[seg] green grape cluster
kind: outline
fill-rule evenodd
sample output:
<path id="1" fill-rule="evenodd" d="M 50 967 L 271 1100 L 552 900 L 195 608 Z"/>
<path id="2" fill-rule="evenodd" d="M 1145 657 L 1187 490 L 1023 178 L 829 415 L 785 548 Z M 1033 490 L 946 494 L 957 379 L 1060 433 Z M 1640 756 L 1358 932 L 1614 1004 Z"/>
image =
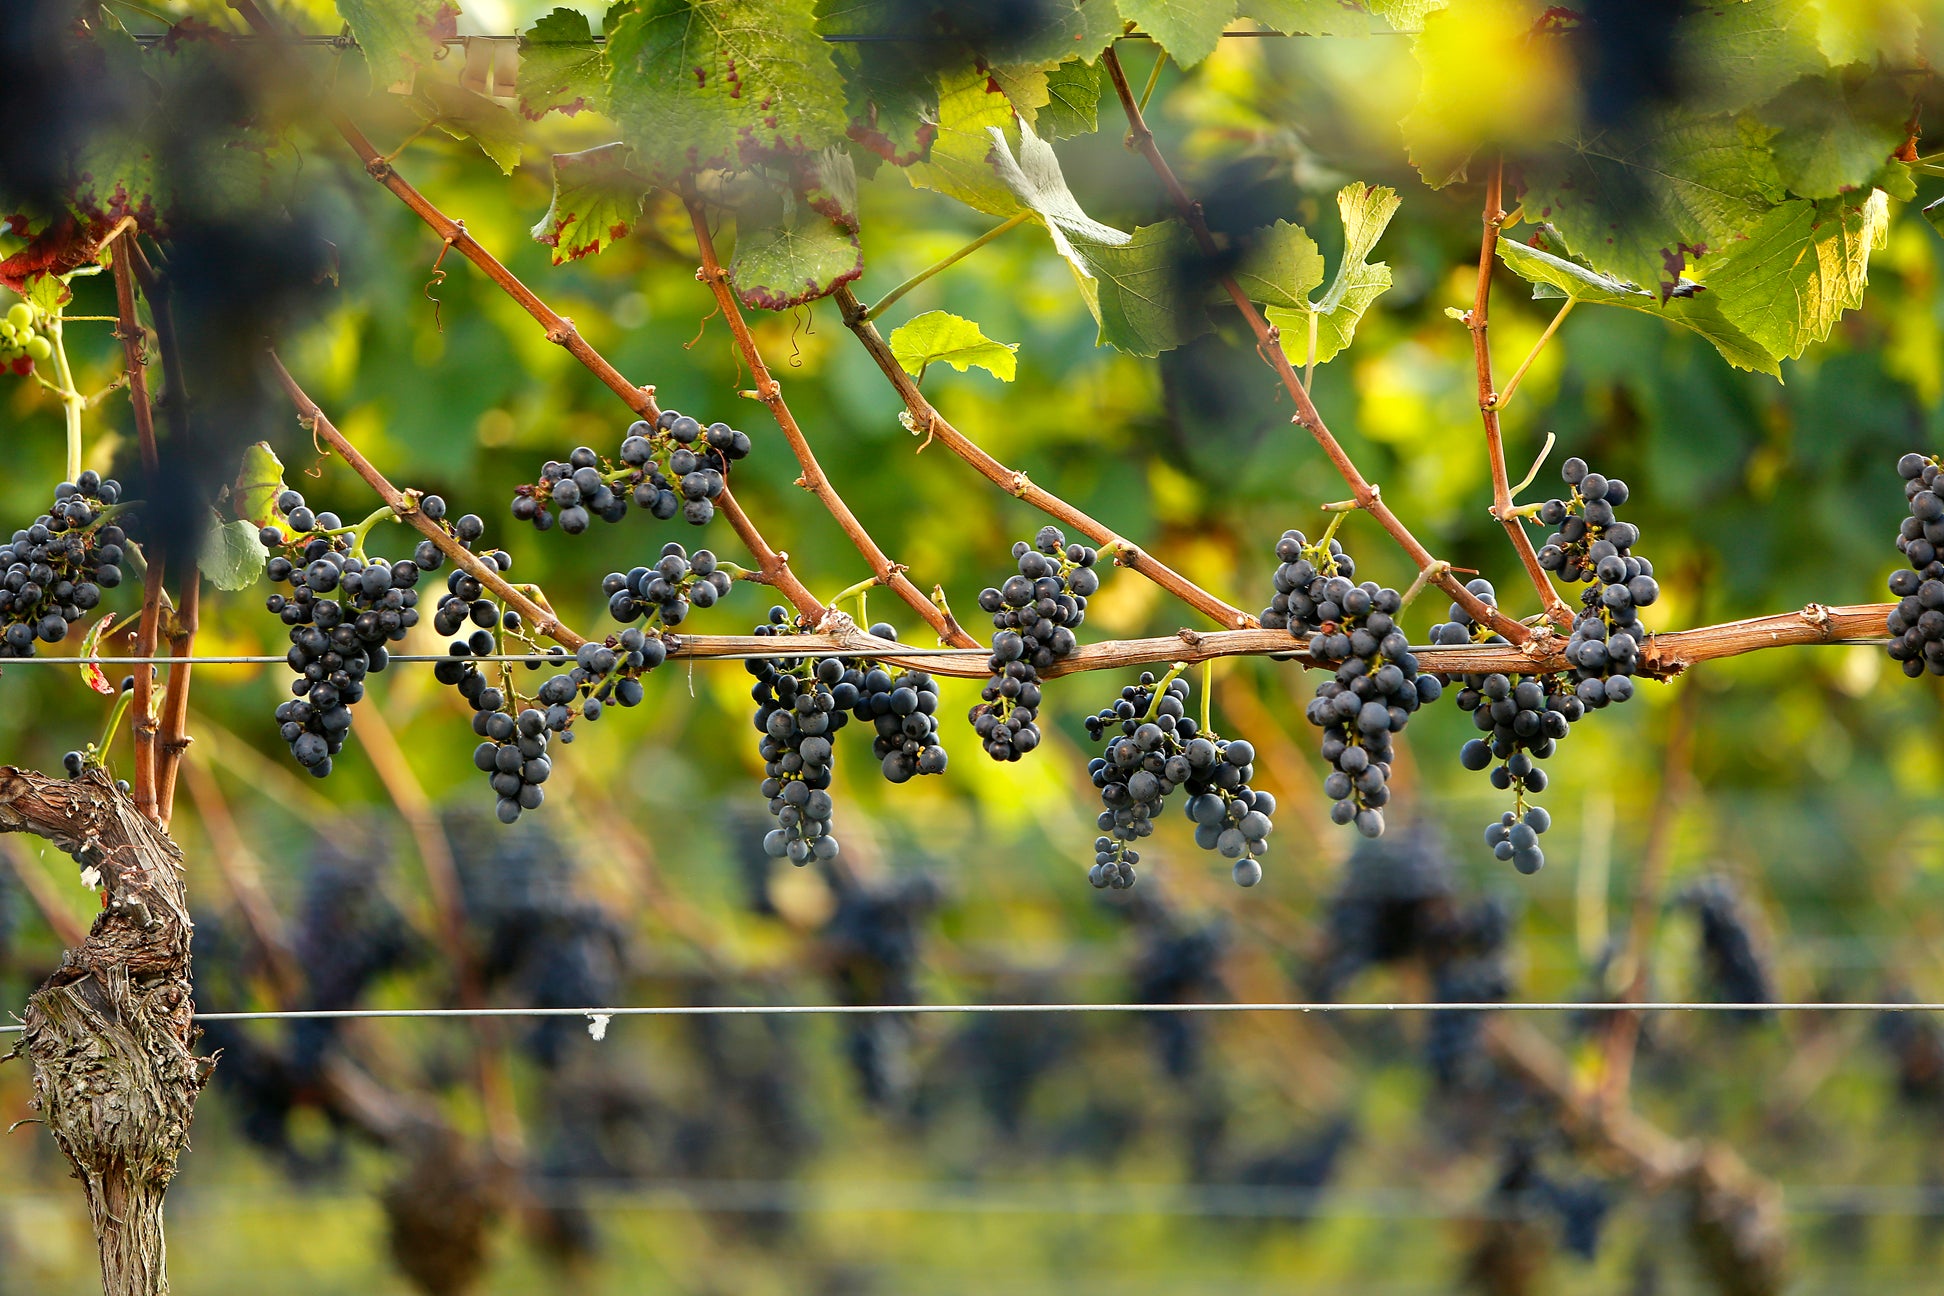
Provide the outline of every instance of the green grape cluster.
<path id="1" fill-rule="evenodd" d="M 36 362 L 48 360 L 52 353 L 52 344 L 48 337 L 35 328 L 36 311 L 29 303 L 22 301 L 11 306 L 0 320 L 0 365 L 23 377 L 31 373 Z"/>

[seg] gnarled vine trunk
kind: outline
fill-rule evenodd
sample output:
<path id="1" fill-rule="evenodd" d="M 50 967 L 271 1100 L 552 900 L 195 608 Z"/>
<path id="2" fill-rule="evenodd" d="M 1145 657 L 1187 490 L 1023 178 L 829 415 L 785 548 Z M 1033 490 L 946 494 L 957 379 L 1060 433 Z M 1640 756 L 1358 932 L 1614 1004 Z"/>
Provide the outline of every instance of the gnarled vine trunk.
<path id="1" fill-rule="evenodd" d="M 86 938 L 28 1000 L 21 1050 L 31 1062 L 35 1106 L 83 1184 L 99 1251 L 105 1296 L 149 1296 L 166 1292 L 163 1198 L 187 1141 L 194 1103 L 212 1064 L 192 1055 L 191 933 L 178 848 L 101 770 L 70 780 L 0 766 L 0 832 L 27 832 L 47 838 L 98 873 L 106 903 Z"/>

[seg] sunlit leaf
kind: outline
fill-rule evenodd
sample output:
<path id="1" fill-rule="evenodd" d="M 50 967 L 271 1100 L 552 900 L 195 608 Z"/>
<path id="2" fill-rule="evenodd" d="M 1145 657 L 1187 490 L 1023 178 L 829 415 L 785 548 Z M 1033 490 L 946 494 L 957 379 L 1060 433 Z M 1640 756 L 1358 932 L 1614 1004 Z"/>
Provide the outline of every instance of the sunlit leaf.
<path id="1" fill-rule="evenodd" d="M 1213 52 L 1225 27 L 1235 16 L 1237 0 L 1117 0 L 1122 17 L 1135 23 L 1165 49 L 1170 57 L 1183 66 L 1194 66 Z"/>
<path id="2" fill-rule="evenodd" d="M 1047 74 L 1048 100 L 1031 121 L 1035 131 L 1042 139 L 1051 140 L 1092 133 L 1098 129 L 1098 111 L 1103 89 L 1103 72 L 1098 64 L 1091 65 L 1077 58 L 1060 63 Z"/>
<path id="3" fill-rule="evenodd" d="M 608 38 L 610 108 L 648 175 L 665 184 L 701 168 L 746 166 L 827 147 L 843 138 L 846 122 L 842 85 L 827 45 L 816 33 L 809 0 L 647 0 L 618 20 Z"/>
<path id="4" fill-rule="evenodd" d="M 1326 267 L 1314 240 L 1299 226 L 1280 220 L 1254 234 L 1234 278 L 1251 300 L 1264 304 L 1302 311 L 1309 308 L 1309 294 L 1322 284 Z"/>
<path id="5" fill-rule="evenodd" d="M 1875 79 L 1848 81 L 1834 77 L 1811 77 L 1795 83 L 1760 110 L 1763 121 L 1777 131 L 1769 143 L 1779 174 L 1792 194 L 1806 198 L 1826 198 L 1867 186 L 1902 142 L 1909 110 L 1908 98 L 1892 83 Z"/>
<path id="6" fill-rule="evenodd" d="M 555 9 L 521 34 L 518 97 L 520 111 L 532 120 L 551 112 L 573 115 L 584 110 L 605 110 L 607 67 L 605 48 L 596 42 L 588 19 L 578 11 L 562 7 Z"/>
<path id="7" fill-rule="evenodd" d="M 764 172 L 757 177 L 760 183 L 740 187 L 736 246 L 729 268 L 731 281 L 745 305 L 780 311 L 824 296 L 863 274 L 855 211 L 855 179 L 848 153 L 835 147 L 806 160 L 792 175 Z"/>
<path id="8" fill-rule="evenodd" d="M 1708 266 L 1707 285 L 1724 315 L 1777 358 L 1798 357 L 1811 343 L 1826 339 L 1841 314 L 1862 304 L 1871 252 L 1886 245 L 1889 201 L 1880 190 L 1856 200 L 1793 201 L 1776 208 L 1741 241 Z"/>
<path id="9" fill-rule="evenodd" d="M 1534 0 L 1455 0 L 1451 6 L 1427 18 L 1412 47 L 1421 72 L 1417 102 L 1399 123 L 1412 161 L 1426 182 L 1436 188 L 1466 178 L 1469 161 L 1477 151 L 1527 147 L 1570 131 L 1579 102 L 1572 67 L 1561 41 L 1534 36 L 1535 25 L 1543 21 L 1548 9 Z"/>
<path id="10" fill-rule="evenodd" d="M 649 180 L 633 168 L 632 153 L 625 144 L 613 143 L 576 153 L 553 156 L 554 190 L 549 212 L 531 229 L 533 239 L 552 249 L 555 265 L 600 252 L 616 240 L 627 235 L 639 219 Z"/>
<path id="11" fill-rule="evenodd" d="M 1695 6 L 1676 26 L 1675 59 L 1683 74 L 1687 106 L 1699 112 L 1738 111 L 1764 103 L 1801 77 L 1823 73 L 1829 66 L 1818 44 L 1818 18 L 1811 0 L 1739 0 Z"/>
<path id="12" fill-rule="evenodd" d="M 906 175 L 913 185 L 942 193 L 983 212 L 1003 218 L 1019 212 L 1021 203 L 999 179 L 987 159 L 993 148 L 989 129 L 1010 130 L 1015 117 L 1009 100 L 984 73 L 969 67 L 942 79 L 937 135 L 925 160 L 906 169 Z"/>
<path id="13" fill-rule="evenodd" d="M 1281 330 L 1283 350 L 1295 364 L 1305 364 L 1311 359 L 1310 342 L 1314 313 L 1315 363 L 1325 363 L 1349 345 L 1364 312 L 1393 282 L 1388 263 L 1369 261 L 1369 256 L 1401 203 L 1397 193 L 1387 187 L 1352 183 L 1337 193 L 1338 212 L 1344 226 L 1344 252 L 1324 297 L 1303 309 L 1268 308 L 1266 317 Z"/>
<path id="14" fill-rule="evenodd" d="M 232 490 L 233 509 L 238 516 L 253 523 L 260 529 L 281 520 L 274 501 L 286 489 L 282 462 L 268 443 L 259 441 L 246 448 L 243 453 L 238 475 Z"/>
<path id="15" fill-rule="evenodd" d="M 976 323 L 944 311 L 934 310 L 917 316 L 892 332 L 888 340 L 894 355 L 906 372 L 920 378 L 928 365 L 942 361 L 962 373 L 975 364 L 1003 381 L 1012 382 L 1015 376 L 1017 343 L 1000 343 L 987 338 Z"/>
<path id="16" fill-rule="evenodd" d="M 459 6 L 442 0 L 337 0 L 337 9 L 365 57 L 374 85 L 384 88 L 408 89 L 415 73 L 428 64 L 439 51 L 443 40 L 455 36 Z"/>
<path id="17" fill-rule="evenodd" d="M 471 139 L 506 174 L 510 175 L 520 161 L 524 134 L 521 121 L 514 113 L 486 96 L 461 86 L 430 77 L 422 79 L 412 98 L 413 109 L 426 121 L 456 139 Z"/>
<path id="18" fill-rule="evenodd" d="M 1252 18 L 1281 33 L 1292 35 L 1337 36 L 1367 36 L 1372 28 L 1371 14 L 1356 5 L 1339 0 L 1240 0 L 1239 9 L 1240 16 Z"/>

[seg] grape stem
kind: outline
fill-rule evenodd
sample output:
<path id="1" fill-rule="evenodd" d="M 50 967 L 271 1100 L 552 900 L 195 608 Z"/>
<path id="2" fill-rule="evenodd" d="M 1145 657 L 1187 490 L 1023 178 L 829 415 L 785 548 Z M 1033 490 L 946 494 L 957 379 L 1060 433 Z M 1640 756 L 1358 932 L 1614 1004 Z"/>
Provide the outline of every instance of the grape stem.
<path id="1" fill-rule="evenodd" d="M 83 429 L 82 416 L 86 406 L 86 399 L 77 389 L 68 357 L 65 350 L 61 313 L 57 310 L 46 317 L 45 332 L 51 345 L 57 383 L 55 389 L 62 403 L 66 435 L 66 481 L 74 482 L 82 471 L 83 447 Z"/>
<path id="2" fill-rule="evenodd" d="M 888 292 L 864 311 L 862 318 L 866 320 L 876 319 L 909 292 L 982 247 L 1032 218 L 1034 213 L 1027 208 L 975 238 L 958 249 L 923 269 Z"/>
<path id="3" fill-rule="evenodd" d="M 397 522 L 401 520 L 397 512 L 387 504 L 377 509 L 350 528 L 341 529 L 331 534 L 351 534 L 352 540 L 349 554 L 363 561 L 366 557 L 365 544 L 371 531 L 379 524 L 386 521 Z"/>
<path id="4" fill-rule="evenodd" d="M 1232 276 L 1224 275 L 1219 282 L 1255 336 L 1258 352 L 1275 372 L 1297 410 L 1293 420 L 1311 435 L 1360 503 L 1403 550 L 1420 572 L 1434 564 L 1434 557 L 1382 500 L 1379 492 L 1367 481 L 1329 429 L 1281 345 L 1280 337 Z M 1101 54 L 1129 124 L 1128 144 L 1145 156 L 1204 254 L 1213 257 L 1221 252 L 1205 221 L 1199 204 L 1186 192 L 1154 140 L 1112 45 Z M 1476 620 L 1489 623 L 1515 645 L 1524 645 L 1532 636 L 1529 630 L 1478 599 L 1447 571 L 1438 583 Z"/>
<path id="5" fill-rule="evenodd" d="M 1497 242 L 1507 217 L 1502 207 L 1503 160 L 1496 161 L 1486 181 L 1482 217 L 1483 227 L 1473 305 L 1464 318 L 1472 336 L 1480 415 L 1484 431 L 1493 488 L 1491 515 L 1501 523 L 1549 619 L 1560 629 L 1570 629 L 1574 617 L 1542 568 L 1520 517 L 1513 512 L 1513 491 L 1509 485 L 1499 411 L 1533 360 L 1571 308 L 1573 299 L 1558 313 L 1503 395 L 1495 392 L 1488 337 L 1491 280 L 1496 261 Z"/>
<path id="6" fill-rule="evenodd" d="M 1439 559 L 1432 567 L 1421 570 L 1402 596 L 1399 611 L 1409 607 L 1430 582 L 1451 572 L 1451 564 Z"/>
<path id="7" fill-rule="evenodd" d="M 1165 675 L 1153 685 L 1153 693 L 1148 707 L 1142 718 L 1142 723 L 1152 722 L 1156 718 L 1161 700 L 1166 694 L 1167 687 L 1187 670 L 1190 663 L 1183 661 L 1177 661 L 1172 663 Z"/>
<path id="8" fill-rule="evenodd" d="M 1205 736 L 1212 732 L 1211 714 L 1213 683 L 1213 658 L 1203 661 L 1202 680 L 1202 694 L 1200 708 L 1200 732 Z"/>
<path id="9" fill-rule="evenodd" d="M 100 738 L 84 762 L 87 766 L 99 768 L 105 766 L 112 741 L 133 698 L 134 692 L 133 687 L 121 690 L 102 731 Z"/>
<path id="10" fill-rule="evenodd" d="M 1578 299 L 1568 297 L 1508 381 L 1504 389 L 1493 394 L 1492 401 L 1494 410 L 1501 411 L 1508 406 L 1524 376 L 1561 324 L 1577 303 Z M 1516 495 L 1518 488 L 1514 488 L 1512 494 Z"/>

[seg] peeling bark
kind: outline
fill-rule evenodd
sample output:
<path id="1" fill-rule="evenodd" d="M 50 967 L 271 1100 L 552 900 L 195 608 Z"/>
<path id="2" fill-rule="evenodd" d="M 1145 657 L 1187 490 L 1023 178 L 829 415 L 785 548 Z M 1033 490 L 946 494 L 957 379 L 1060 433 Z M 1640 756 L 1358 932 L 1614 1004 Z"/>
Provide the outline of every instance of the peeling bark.
<path id="1" fill-rule="evenodd" d="M 162 1201 L 187 1142 L 194 1102 L 214 1063 L 193 1055 L 190 924 L 178 847 L 99 769 L 71 781 L 0 766 L 0 832 L 28 832 L 48 839 L 100 874 L 105 906 L 88 934 L 28 1000 L 21 1051 L 30 1059 L 35 1106 L 83 1185 L 98 1246 L 105 1296 L 158 1296 L 167 1291 Z"/>

